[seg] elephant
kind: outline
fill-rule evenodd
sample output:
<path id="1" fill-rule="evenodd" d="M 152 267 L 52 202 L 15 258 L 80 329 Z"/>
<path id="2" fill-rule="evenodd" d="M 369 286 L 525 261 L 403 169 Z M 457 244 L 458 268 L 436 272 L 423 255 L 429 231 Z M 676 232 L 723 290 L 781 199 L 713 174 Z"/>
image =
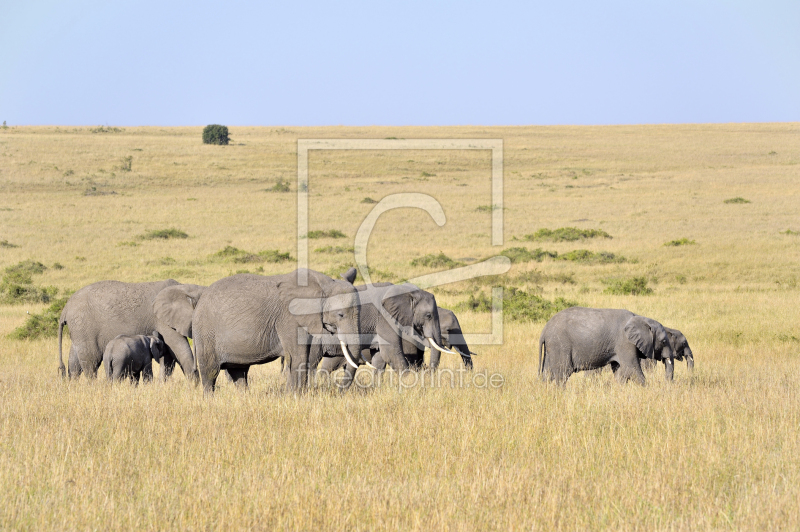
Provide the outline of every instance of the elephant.
<path id="1" fill-rule="evenodd" d="M 197 382 L 195 360 L 183 329 L 179 331 L 170 325 L 169 317 L 154 310 L 154 304 L 165 289 L 171 296 L 180 296 L 186 304 L 191 306 L 198 298 L 203 288 L 196 285 L 182 285 L 173 279 L 163 281 L 142 283 L 128 283 L 116 281 L 100 281 L 81 288 L 69 298 L 60 316 L 58 324 L 58 344 L 59 370 L 63 378 L 66 374 L 62 352 L 63 328 L 67 326 L 72 343 L 68 361 L 70 378 L 78 378 L 84 371 L 89 378 L 95 378 L 106 346 L 111 340 L 120 335 L 133 336 L 141 334 L 145 335 L 155 330 L 161 334 L 167 347 L 161 366 L 161 379 L 166 379 L 173 371 L 176 361 L 190 381 Z"/>
<path id="2" fill-rule="evenodd" d="M 287 387 L 290 391 L 301 391 L 307 386 L 309 363 L 309 347 L 313 337 L 336 337 L 345 356 L 352 365 L 356 364 L 349 352 L 360 359 L 360 310 L 359 293 L 350 283 L 335 280 L 314 270 L 299 269 L 291 273 L 269 276 L 250 274 L 239 274 L 221 279 L 206 288 L 193 313 L 192 324 L 198 369 L 205 394 L 213 394 L 219 372 L 226 370 L 236 386 L 246 388 L 250 365 L 267 363 L 282 357 L 288 370 Z"/>
<path id="3" fill-rule="evenodd" d="M 451 310 L 438 307 L 438 312 L 441 334 L 441 346 L 455 352 L 460 355 L 466 369 L 471 370 L 473 366 L 472 357 L 473 353 L 468 347 L 464 339 L 460 324 L 456 316 Z M 321 370 L 331 373 L 343 367 L 346 363 L 344 357 L 336 353 L 335 346 L 330 344 L 323 344 L 312 347 L 310 362 L 312 368 L 322 359 Z M 404 352 L 404 356 L 411 368 L 419 368 L 422 364 L 423 350 L 427 343 L 420 338 L 414 348 L 413 353 Z M 382 357 L 378 352 L 378 347 L 376 343 L 369 348 L 369 352 L 364 352 L 362 358 L 367 359 L 371 358 L 370 364 L 374 367 L 380 366 L 385 367 Z M 438 366 L 441 352 L 432 348 L 430 358 L 430 367 L 435 370 Z M 322 352 L 315 355 L 315 347 Z M 365 312 L 362 302 L 362 314 Z"/>
<path id="4" fill-rule="evenodd" d="M 681 361 L 685 359 L 690 373 L 694 368 L 694 362 L 693 353 L 686 338 L 680 330 L 665 327 L 666 332 L 669 339 L 670 345 L 674 353 L 674 359 Z M 656 364 L 655 360 L 648 359 L 642 361 L 642 368 L 649 370 L 655 368 Z M 674 368 L 665 363 L 665 369 L 668 380 L 672 380 L 672 375 Z"/>
<path id="5" fill-rule="evenodd" d="M 356 286 L 361 303 L 362 352 L 360 358 L 377 370 L 383 370 L 388 362 L 397 372 L 412 368 L 421 368 L 422 356 L 426 342 L 433 350 L 454 354 L 458 354 L 440 346 L 443 342 L 439 319 L 438 307 L 434 295 L 411 284 L 395 285 L 387 283 Z M 329 373 L 342 366 L 341 359 L 326 357 L 320 366 L 320 371 Z M 347 373 L 342 384 L 346 388 L 351 384 L 357 367 L 350 363 L 346 368 Z M 323 354 L 330 354 L 323 341 L 315 355 L 310 358 L 312 368 Z M 351 284 L 355 277 L 355 268 L 351 269 L 341 276 Z"/>
<path id="6" fill-rule="evenodd" d="M 158 331 L 154 331 L 148 336 L 142 335 L 130 336 L 120 335 L 109 342 L 104 351 L 103 362 L 108 380 L 122 381 L 125 377 L 138 384 L 142 374 L 146 383 L 153 379 L 152 364 L 153 358 L 159 363 L 167 351 L 167 347 Z"/>
<path id="7" fill-rule="evenodd" d="M 573 372 L 597 369 L 609 364 L 618 381 L 624 383 L 630 378 L 644 386 L 645 380 L 640 363 L 641 358 L 663 360 L 667 366 L 667 378 L 671 381 L 674 354 L 665 327 L 653 319 L 636 315 L 630 311 L 619 309 L 601 309 L 578 307 L 572 307 L 559 312 L 548 321 L 541 334 L 539 342 L 539 373 L 541 378 L 564 383 Z"/>

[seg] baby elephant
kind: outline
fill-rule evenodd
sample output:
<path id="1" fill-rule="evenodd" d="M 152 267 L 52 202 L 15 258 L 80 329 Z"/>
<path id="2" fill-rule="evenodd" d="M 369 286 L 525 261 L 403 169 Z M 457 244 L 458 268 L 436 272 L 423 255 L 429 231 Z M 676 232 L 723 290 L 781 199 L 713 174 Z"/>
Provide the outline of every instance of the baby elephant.
<path id="1" fill-rule="evenodd" d="M 103 361 L 108 379 L 119 381 L 126 377 L 138 384 L 141 375 L 143 374 L 145 383 L 153 379 L 152 364 L 153 359 L 160 363 L 167 349 L 162 337 L 157 331 L 153 331 L 152 335 L 148 336 L 142 335 L 131 336 L 119 335 L 108 343 L 103 354 Z"/>
<path id="2" fill-rule="evenodd" d="M 639 360 L 645 358 L 663 360 L 668 367 L 668 378 L 671 378 L 674 354 L 664 327 L 655 320 L 634 314 L 627 310 L 572 307 L 558 313 L 550 319 L 543 329 L 539 343 L 539 371 L 542 378 L 565 382 L 573 372 L 597 369 L 610 364 L 618 381 L 624 383 L 630 378 L 643 385 L 645 380 Z"/>

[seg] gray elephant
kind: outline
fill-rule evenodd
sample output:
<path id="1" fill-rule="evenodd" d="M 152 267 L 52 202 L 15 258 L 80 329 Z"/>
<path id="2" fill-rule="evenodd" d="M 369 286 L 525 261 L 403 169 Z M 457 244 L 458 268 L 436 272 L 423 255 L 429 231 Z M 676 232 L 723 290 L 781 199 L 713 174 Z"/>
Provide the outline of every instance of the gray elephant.
<path id="1" fill-rule="evenodd" d="M 558 313 L 547 322 L 541 334 L 539 344 L 539 373 L 542 378 L 564 383 L 573 372 L 597 369 L 609 364 L 618 381 L 624 383 L 630 378 L 643 385 L 645 380 L 639 360 L 645 358 L 663 360 L 667 367 L 667 378 L 671 380 L 674 354 L 664 327 L 655 320 L 634 314 L 628 310 L 572 307 Z"/>
<path id="2" fill-rule="evenodd" d="M 472 357 L 473 353 L 466 344 L 460 324 L 456 316 L 451 310 L 438 307 L 438 312 L 441 334 L 441 347 L 453 351 L 460 355 L 466 369 L 471 370 L 473 366 Z M 345 366 L 346 362 L 343 356 L 337 353 L 337 345 L 324 343 L 313 346 L 310 364 L 315 368 L 315 362 L 322 360 L 321 371 L 331 373 Z M 425 347 L 431 347 L 427 341 L 418 337 L 411 353 L 403 352 L 409 367 L 417 369 L 422 366 Z M 370 365 L 374 367 L 380 366 L 381 369 L 385 367 L 385 363 L 379 353 L 379 348 L 376 344 L 362 353 L 362 359 L 371 360 Z M 437 369 L 441 353 L 438 349 L 432 348 L 430 358 L 430 368 Z M 366 311 L 362 302 L 362 315 Z"/>
<path id="3" fill-rule="evenodd" d="M 349 351 L 359 358 L 360 309 L 359 294 L 350 283 L 334 280 L 324 274 L 311 270 L 298 270 L 287 274 L 266 277 L 252 274 L 239 274 L 219 280 L 205 290 L 194 311 L 192 322 L 198 368 L 205 393 L 213 393 L 218 375 L 222 370 L 226 370 L 236 385 L 246 387 L 250 365 L 266 363 L 284 357 L 286 367 L 290 370 L 287 385 L 290 390 L 300 390 L 306 387 L 309 367 L 309 349 L 312 337 L 335 336 L 346 357 L 355 365 Z"/>
<path id="4" fill-rule="evenodd" d="M 160 363 L 167 351 L 167 347 L 158 331 L 154 331 L 148 336 L 143 335 L 129 336 L 120 335 L 109 342 L 104 351 L 103 362 L 108 380 L 122 381 L 125 377 L 138 384 L 142 374 L 145 382 L 151 381 L 153 376 L 152 363 L 153 358 Z"/>
<path id="5" fill-rule="evenodd" d="M 694 362 L 693 353 L 686 338 L 680 330 L 665 327 L 670 344 L 674 354 L 674 360 L 686 360 L 688 369 L 693 372 L 694 366 Z M 646 370 L 653 370 L 658 362 L 652 359 L 642 360 L 642 367 Z M 666 374 L 668 379 L 671 380 L 675 369 L 664 361 Z"/>
<path id="6" fill-rule="evenodd" d="M 69 355 L 69 378 L 78 378 L 83 371 L 91 378 L 95 378 L 106 346 L 111 340 L 120 335 L 133 336 L 141 334 L 145 335 L 155 330 L 161 334 L 167 346 L 167 351 L 162 360 L 161 378 L 165 379 L 171 374 L 177 361 L 188 379 L 197 382 L 195 361 L 184 330 L 179 331 L 154 310 L 154 304 L 162 291 L 183 301 L 188 305 L 197 300 L 203 288 L 196 285 L 182 285 L 171 279 L 165 281 L 142 283 L 127 283 L 116 281 L 101 281 L 81 288 L 69 298 L 59 318 L 58 341 L 59 370 L 62 376 L 66 374 L 62 352 L 63 328 L 67 325 L 72 343 Z"/>
<path id="7" fill-rule="evenodd" d="M 437 304 L 434 295 L 411 284 L 395 285 L 388 283 L 356 286 L 361 302 L 361 344 L 362 348 L 361 359 L 378 370 L 383 370 L 388 362 L 397 371 L 421 367 L 425 345 L 429 345 L 436 352 L 457 353 L 440 347 L 443 343 Z M 321 361 L 320 372 L 329 373 L 343 366 L 341 358 L 328 356 Z M 348 364 L 342 385 L 346 388 L 351 384 L 357 368 L 354 364 Z M 319 351 L 310 360 L 312 367 L 326 351 L 324 341 Z M 352 269 L 341 276 L 348 282 L 353 282 L 356 270 Z"/>

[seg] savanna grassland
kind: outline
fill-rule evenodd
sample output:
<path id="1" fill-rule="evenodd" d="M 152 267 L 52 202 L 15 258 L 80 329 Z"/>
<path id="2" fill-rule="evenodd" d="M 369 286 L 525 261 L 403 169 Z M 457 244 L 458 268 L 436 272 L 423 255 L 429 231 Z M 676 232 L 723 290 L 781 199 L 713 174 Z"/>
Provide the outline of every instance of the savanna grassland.
<path id="1" fill-rule="evenodd" d="M 204 285 L 241 270 L 269 274 L 293 270 L 297 253 L 297 138 L 501 138 L 504 143 L 504 246 L 491 246 L 491 168 L 489 151 L 314 151 L 309 158 L 310 253 L 310 266 L 334 276 L 353 265 L 353 237 L 375 202 L 394 192 L 422 192 L 440 200 L 448 219 L 440 228 L 422 210 L 398 209 L 381 216 L 367 248 L 374 279 L 398 281 L 505 253 L 515 260 L 507 275 L 432 288 L 441 307 L 457 308 L 466 333 L 489 333 L 491 316 L 481 306 L 495 284 L 523 298 L 505 303 L 511 309 L 540 300 L 629 309 L 684 331 L 696 356 L 695 373 L 678 363 L 673 384 L 665 383 L 662 366 L 647 375 L 647 387 L 616 384 L 609 372 L 591 378 L 577 373 L 563 389 L 538 381 L 536 346 L 543 323 L 506 312 L 503 346 L 476 346 L 476 371 L 503 375 L 503 386 L 355 388 L 344 394 L 321 386 L 302 396 L 286 395 L 277 363 L 251 370 L 251 388 L 242 394 L 221 378 L 214 398 L 206 398 L 178 372 L 169 382 L 134 386 L 58 379 L 56 338 L 14 340 L 8 336 L 47 303 L 5 298 L 0 315 L 0 529 L 103 529 L 572 530 L 800 530 L 800 124 L 722 125 L 586 127 L 320 128 L 231 128 L 231 146 L 202 145 L 200 128 L 93 128 L 17 127 L 0 130 L 0 271 L 30 259 L 47 267 L 29 271 L 28 286 L 61 296 L 97 280 L 147 281 L 168 278 Z M 608 234 L 563 242 L 538 231 L 566 227 Z M 457 368 L 460 361 L 443 356 L 443 367 Z"/>

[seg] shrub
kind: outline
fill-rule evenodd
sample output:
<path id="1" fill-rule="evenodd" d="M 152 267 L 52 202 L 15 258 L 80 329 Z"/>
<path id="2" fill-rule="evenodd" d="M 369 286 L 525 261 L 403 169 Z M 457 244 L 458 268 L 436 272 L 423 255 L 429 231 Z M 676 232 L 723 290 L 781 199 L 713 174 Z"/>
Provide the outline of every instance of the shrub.
<path id="1" fill-rule="evenodd" d="M 20 246 L 18 246 L 9 242 L 7 241 L 9 240 L 3 240 L 1 241 L 0 242 L 0 247 L 3 248 L 16 248 Z"/>
<path id="2" fill-rule="evenodd" d="M 53 301 L 42 313 L 29 315 L 25 323 L 10 333 L 7 338 L 18 340 L 29 339 L 34 339 L 57 336 L 58 322 L 62 311 L 69 297 L 63 297 Z"/>
<path id="3" fill-rule="evenodd" d="M 345 238 L 346 236 L 344 233 L 338 230 L 334 229 L 335 230 L 317 230 L 308 232 L 308 239 L 333 238 Z"/>
<path id="4" fill-rule="evenodd" d="M 229 145 L 229 134 L 227 126 L 212 124 L 213 125 L 208 125 L 204 128 L 202 136 L 204 144 L 225 145 Z"/>
<path id="5" fill-rule="evenodd" d="M 578 305 L 578 303 L 559 297 L 551 301 L 536 295 L 514 287 L 505 287 L 503 295 L 503 316 L 518 321 L 527 321 L 542 322 L 548 320 L 559 311 Z M 471 294 L 468 300 L 456 306 L 456 310 L 471 310 L 481 312 L 490 312 L 492 304 L 491 298 L 483 293 Z"/>
<path id="6" fill-rule="evenodd" d="M 645 295 L 652 294 L 653 290 L 647 286 L 648 282 L 646 277 L 634 277 L 626 279 L 608 279 L 603 281 L 607 286 L 603 293 L 615 295 Z"/>
<path id="7" fill-rule="evenodd" d="M 502 251 L 500 254 L 509 258 L 512 263 L 530 262 L 531 261 L 542 262 L 545 257 L 554 258 L 558 256 L 558 252 L 542 250 L 541 248 L 530 250 L 524 247 L 513 247 Z"/>
<path id="8" fill-rule="evenodd" d="M 98 133 L 119 133 L 124 131 L 124 128 L 97 126 L 99 127 L 89 129 L 90 132 L 95 134 Z"/>
<path id="9" fill-rule="evenodd" d="M 189 235 L 184 232 L 174 228 L 168 229 L 154 230 L 137 237 L 141 240 L 172 239 L 186 239 Z"/>
<path id="10" fill-rule="evenodd" d="M 378 203 L 378 201 L 373 199 L 370 197 L 366 197 L 361 200 L 361 203 L 370 204 L 374 204 Z"/>
<path id="11" fill-rule="evenodd" d="M 42 274 L 47 268 L 43 263 L 31 260 L 27 260 L 6 268 L 0 285 L 0 303 L 11 304 L 26 302 L 37 302 L 48 303 L 58 293 L 58 289 L 54 287 L 44 287 L 40 288 L 33 285 L 33 275 Z"/>
<path id="12" fill-rule="evenodd" d="M 624 257 L 615 255 L 614 253 L 606 252 L 594 252 L 583 249 L 578 249 L 558 256 L 556 260 L 560 260 L 585 263 L 599 263 L 603 264 L 614 263 L 622 263 L 627 261 Z"/>
<path id="13" fill-rule="evenodd" d="M 696 244 L 696 240 L 690 240 L 687 238 L 680 238 L 682 239 L 677 239 L 665 243 L 664 246 L 671 247 L 675 247 L 685 245 L 691 245 Z"/>
<path id="14" fill-rule="evenodd" d="M 529 241 L 544 240 L 556 242 L 581 240 L 595 238 L 604 238 L 611 239 L 612 237 L 605 231 L 597 229 L 580 229 L 573 227 L 563 227 L 553 230 L 543 228 L 532 234 L 524 235 L 522 239 Z"/>
<path id="15" fill-rule="evenodd" d="M 751 203 L 751 201 L 741 197 L 734 197 L 736 198 L 732 198 L 724 200 L 724 203 L 729 204 L 742 204 Z"/>
<path id="16" fill-rule="evenodd" d="M 291 189 L 288 181 L 284 181 L 282 178 L 278 178 L 273 186 L 269 188 L 265 189 L 265 191 L 270 192 L 278 192 L 282 193 L 291 191 Z"/>
<path id="17" fill-rule="evenodd" d="M 463 266 L 463 263 L 453 260 L 442 252 L 435 254 L 430 254 L 416 258 L 411 261 L 411 266 L 436 267 L 454 267 Z"/>

